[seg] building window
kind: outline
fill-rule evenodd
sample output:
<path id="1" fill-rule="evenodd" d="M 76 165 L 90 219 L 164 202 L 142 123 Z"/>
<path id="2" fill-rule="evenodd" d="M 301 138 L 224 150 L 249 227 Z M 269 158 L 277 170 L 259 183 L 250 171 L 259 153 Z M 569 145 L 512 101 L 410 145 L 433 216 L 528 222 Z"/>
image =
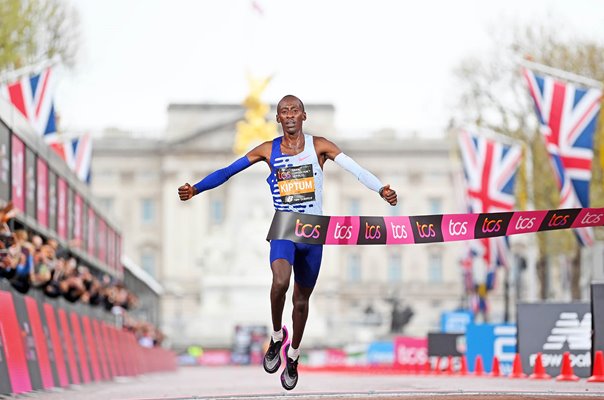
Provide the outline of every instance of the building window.
<path id="1" fill-rule="evenodd" d="M 145 198 L 147 199 L 142 199 L 142 222 L 145 223 L 150 223 L 154 221 L 155 217 L 155 204 L 153 200 L 151 199 Z"/>
<path id="2" fill-rule="evenodd" d="M 114 198 L 110 197 L 99 197 L 98 200 L 102 208 L 103 207 L 106 211 L 110 212 L 113 212 L 114 200 Z"/>
<path id="3" fill-rule="evenodd" d="M 409 181 L 410 185 L 415 186 L 419 185 L 422 183 L 423 177 L 421 172 L 419 171 L 413 171 L 409 172 Z"/>
<path id="4" fill-rule="evenodd" d="M 136 180 L 139 182 L 143 182 L 147 183 L 157 181 L 159 181 L 160 177 L 160 175 L 158 171 L 152 170 L 147 170 L 145 171 L 140 171 L 136 173 Z"/>
<path id="5" fill-rule="evenodd" d="M 144 270 L 153 277 L 157 276 L 156 275 L 155 256 L 151 251 L 144 251 L 141 256 L 141 266 L 143 270 Z"/>
<path id="6" fill-rule="evenodd" d="M 349 215 L 356 216 L 360 215 L 361 211 L 361 203 L 359 199 L 357 198 L 351 198 L 349 201 Z"/>
<path id="7" fill-rule="evenodd" d="M 119 178 L 117 171 L 113 170 L 98 170 L 100 171 L 95 171 L 94 175 L 95 181 L 115 181 Z"/>
<path id="8" fill-rule="evenodd" d="M 402 281 L 402 260 L 400 254 L 390 254 L 388 258 L 388 282 L 395 283 Z"/>
<path id="9" fill-rule="evenodd" d="M 224 202 L 221 200 L 215 199 L 211 201 L 210 210 L 211 213 L 210 218 L 212 224 L 221 224 L 224 220 Z"/>
<path id="10" fill-rule="evenodd" d="M 361 264 L 360 260 L 360 256 L 357 254 L 351 254 L 348 258 L 348 267 L 347 265 L 348 273 L 348 278 L 349 282 L 360 282 L 362 278 Z"/>
<path id="11" fill-rule="evenodd" d="M 430 198 L 429 200 L 428 198 L 429 209 L 431 214 L 441 214 L 442 212 L 442 200 L 439 198 Z"/>
<path id="12" fill-rule="evenodd" d="M 429 276 L 429 283 L 441 283 L 443 279 L 442 274 L 442 256 L 439 254 L 431 254 L 429 257 L 429 264 L 428 268 Z"/>

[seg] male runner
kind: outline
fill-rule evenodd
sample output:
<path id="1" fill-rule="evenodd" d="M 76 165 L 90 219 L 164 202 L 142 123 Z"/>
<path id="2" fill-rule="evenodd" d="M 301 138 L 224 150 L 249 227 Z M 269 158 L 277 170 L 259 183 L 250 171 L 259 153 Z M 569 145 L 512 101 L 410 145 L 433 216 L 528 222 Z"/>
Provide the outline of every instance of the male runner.
<path id="1" fill-rule="evenodd" d="M 283 136 L 261 144 L 227 167 L 212 173 L 193 186 L 188 183 L 178 188 L 180 200 L 185 201 L 202 192 L 217 187 L 239 172 L 260 161 L 264 161 L 269 165 L 270 174 L 267 180 L 271 190 L 275 210 L 322 215 L 323 167 L 326 160 L 331 160 L 356 176 L 358 180 L 371 190 L 378 192 L 383 199 L 393 206 L 398 202 L 396 192 L 343 153 L 336 145 L 325 138 L 304 134 L 302 127 L 306 117 L 302 101 L 295 96 L 287 95 L 278 102 L 276 119 L 283 129 Z M 298 380 L 297 365 L 300 352 L 299 348 L 308 316 L 309 300 L 318 276 L 322 257 L 322 245 L 296 243 L 286 240 L 271 240 L 270 245 L 270 259 L 273 278 L 270 295 L 273 330 L 269 347 L 264 358 L 263 367 L 269 373 L 276 373 L 281 364 L 281 349 L 285 343 L 286 366 L 281 375 L 281 382 L 284 389 L 291 390 L 296 386 Z M 282 314 L 293 267 L 294 275 L 293 310 L 293 335 L 290 346 L 286 327 L 282 325 Z"/>

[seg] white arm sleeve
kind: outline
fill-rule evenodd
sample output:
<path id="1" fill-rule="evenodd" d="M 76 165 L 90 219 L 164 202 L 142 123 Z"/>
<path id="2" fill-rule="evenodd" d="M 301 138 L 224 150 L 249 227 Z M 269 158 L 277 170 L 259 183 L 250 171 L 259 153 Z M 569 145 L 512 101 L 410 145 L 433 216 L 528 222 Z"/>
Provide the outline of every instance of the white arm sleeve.
<path id="1" fill-rule="evenodd" d="M 375 176 L 371 173 L 363 168 L 357 163 L 352 159 L 343 153 L 339 153 L 335 158 L 334 161 L 343 168 L 347 171 L 354 175 L 360 182 L 370 189 L 374 191 L 379 193 L 379 190 L 384 186 L 380 180 Z"/>

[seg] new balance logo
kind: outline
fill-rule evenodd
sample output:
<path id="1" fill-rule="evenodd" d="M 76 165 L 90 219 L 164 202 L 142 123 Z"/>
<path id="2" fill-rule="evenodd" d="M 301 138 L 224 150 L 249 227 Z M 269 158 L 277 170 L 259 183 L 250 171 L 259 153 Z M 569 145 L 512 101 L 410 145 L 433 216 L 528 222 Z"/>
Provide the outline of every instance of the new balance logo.
<path id="1" fill-rule="evenodd" d="M 547 341 L 543 346 L 543 350 L 561 350 L 568 341 L 568 350 L 591 350 L 591 321 L 592 317 L 591 313 L 586 313 L 580 322 L 577 312 L 562 312 L 551 331 L 550 335 L 548 336 Z"/>

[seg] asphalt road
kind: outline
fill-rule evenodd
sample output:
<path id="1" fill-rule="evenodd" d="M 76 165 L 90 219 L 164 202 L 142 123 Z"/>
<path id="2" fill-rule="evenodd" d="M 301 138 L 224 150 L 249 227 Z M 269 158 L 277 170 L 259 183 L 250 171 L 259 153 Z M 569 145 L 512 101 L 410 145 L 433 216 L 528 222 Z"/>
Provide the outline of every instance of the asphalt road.
<path id="1" fill-rule="evenodd" d="M 393 399 L 431 399 L 462 400 L 495 399 L 499 400 L 516 399 L 536 400 L 547 399 L 604 399 L 604 383 L 589 383 L 584 379 L 578 382 L 563 382 L 505 378 L 402 375 L 350 374 L 322 373 L 301 371 L 298 386 L 290 393 L 281 388 L 278 374 L 272 375 L 266 374 L 261 366 L 241 367 L 186 367 L 170 373 L 151 374 L 134 378 L 125 378 L 110 382 L 97 383 L 60 390 L 24 394 L 16 397 L 23 399 L 63 400 L 154 399 L 237 399 L 269 400 L 289 398 L 296 399 L 328 399 L 332 400 L 349 399 L 361 400 L 370 399 L 388 400 Z"/>

